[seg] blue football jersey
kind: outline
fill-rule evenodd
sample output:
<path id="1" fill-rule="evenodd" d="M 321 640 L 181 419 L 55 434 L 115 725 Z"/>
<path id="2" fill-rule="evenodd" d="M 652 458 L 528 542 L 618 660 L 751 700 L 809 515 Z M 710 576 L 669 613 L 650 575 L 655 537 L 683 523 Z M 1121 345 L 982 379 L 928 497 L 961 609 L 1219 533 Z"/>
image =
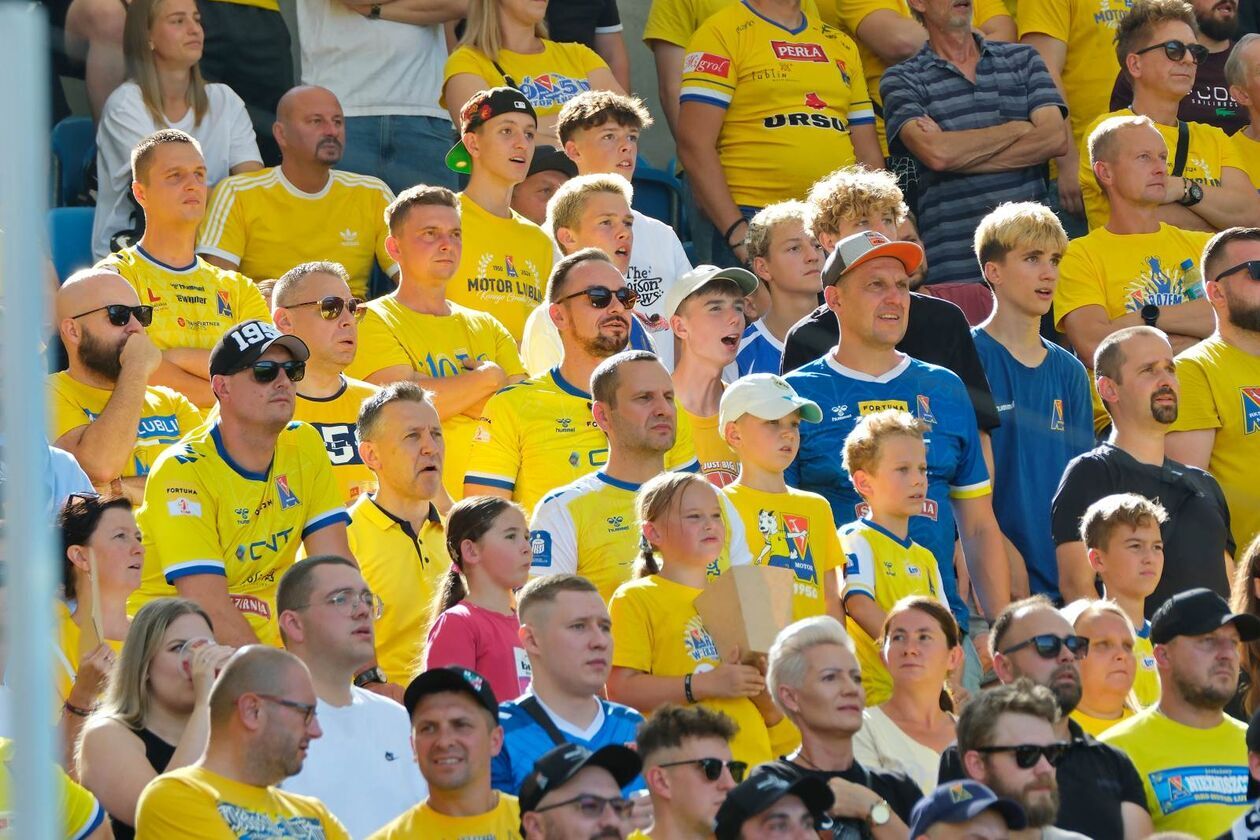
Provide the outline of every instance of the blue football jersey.
<path id="1" fill-rule="evenodd" d="M 736 359 L 737 368 L 740 376 L 756 373 L 764 373 L 779 374 L 784 350 L 783 344 L 766 329 L 760 320 L 748 326 L 742 335 Z"/>

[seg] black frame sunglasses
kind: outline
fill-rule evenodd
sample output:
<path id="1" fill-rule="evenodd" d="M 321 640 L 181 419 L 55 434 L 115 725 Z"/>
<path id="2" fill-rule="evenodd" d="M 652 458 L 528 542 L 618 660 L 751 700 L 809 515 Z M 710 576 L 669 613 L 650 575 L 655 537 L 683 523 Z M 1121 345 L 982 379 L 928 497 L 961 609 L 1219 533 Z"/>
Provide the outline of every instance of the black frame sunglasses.
<path id="1" fill-rule="evenodd" d="M 284 308 L 288 309 L 309 306 L 318 306 L 321 317 L 325 320 L 333 320 L 339 317 L 344 309 L 348 308 L 355 321 L 361 321 L 367 311 L 363 300 L 355 297 L 347 299 L 336 296 L 326 296 L 316 300 L 286 305 Z"/>
<path id="2" fill-rule="evenodd" d="M 236 371 L 236 373 L 250 371 L 255 381 L 261 384 L 267 384 L 273 382 L 279 374 L 280 370 L 284 370 L 289 380 L 295 383 L 300 381 L 304 378 L 306 370 L 306 360 L 289 360 L 281 362 L 273 360 L 259 360 Z"/>
<path id="3" fill-rule="evenodd" d="M 1260 281 L 1260 260 L 1249 260 L 1226 269 L 1217 275 L 1215 280 L 1218 281 L 1226 277 L 1244 270 L 1248 271 L 1252 280 Z"/>
<path id="4" fill-rule="evenodd" d="M 1188 44 L 1178 39 L 1174 39 L 1152 45 L 1136 51 L 1133 53 L 1139 55 L 1159 49 L 1163 49 L 1166 57 L 1172 62 L 1180 62 L 1188 52 L 1191 56 L 1193 63 L 1198 66 L 1209 54 L 1208 48 L 1196 43 Z"/>
<path id="5" fill-rule="evenodd" d="M 152 324 L 154 307 L 150 305 L 143 305 L 130 306 L 123 304 L 112 304 L 92 309 L 71 317 L 77 319 L 102 311 L 106 312 L 108 320 L 114 327 L 125 327 L 133 316 L 143 326 L 147 328 Z"/>
<path id="6" fill-rule="evenodd" d="M 1049 744 L 1039 745 L 1035 744 L 999 745 L 984 747 L 975 747 L 976 751 L 985 754 L 1012 752 L 1017 766 L 1022 769 L 1032 769 L 1043 755 L 1051 767 L 1057 767 L 1071 747 L 1071 743 L 1059 742 Z"/>
<path id="7" fill-rule="evenodd" d="M 624 287 L 614 290 L 604 286 L 594 286 L 564 296 L 556 302 L 565 302 L 580 296 L 585 296 L 592 307 L 596 309 L 605 309 L 610 305 L 614 296 L 625 310 L 633 309 L 639 299 L 638 293 L 629 287 Z"/>
<path id="8" fill-rule="evenodd" d="M 1009 655 L 1022 649 L 1031 646 L 1039 656 L 1045 659 L 1051 659 L 1056 658 L 1064 646 L 1078 659 L 1087 655 L 1091 643 L 1088 638 L 1074 634 L 1062 637 L 1054 634 L 1047 633 L 1033 636 L 1022 642 L 1000 651 L 1005 655 Z"/>
<path id="9" fill-rule="evenodd" d="M 606 808 L 611 808 L 615 816 L 620 820 L 628 819 L 633 808 L 632 800 L 622 797 L 607 798 L 591 794 L 582 794 L 567 800 L 542 807 L 534 808 L 535 813 L 539 813 L 567 806 L 576 806 L 583 815 L 589 819 L 598 819 L 603 813 Z"/>
<path id="10" fill-rule="evenodd" d="M 746 773 L 748 766 L 746 762 L 733 760 L 727 761 L 711 757 L 701 758 L 663 763 L 657 766 L 664 767 L 671 767 L 687 765 L 698 765 L 708 782 L 717 782 L 720 778 L 723 767 L 728 769 L 734 782 L 738 784 L 742 782 Z"/>

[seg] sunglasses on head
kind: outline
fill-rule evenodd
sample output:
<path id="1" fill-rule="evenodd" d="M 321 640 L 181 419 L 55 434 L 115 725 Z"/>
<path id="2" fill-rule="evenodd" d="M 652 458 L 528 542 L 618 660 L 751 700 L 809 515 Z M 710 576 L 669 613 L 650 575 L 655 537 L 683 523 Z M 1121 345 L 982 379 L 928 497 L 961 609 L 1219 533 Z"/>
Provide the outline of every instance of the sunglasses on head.
<path id="1" fill-rule="evenodd" d="M 122 327 L 127 325 L 133 316 L 142 326 L 147 327 L 151 325 L 153 317 L 153 306 L 149 305 L 130 306 L 122 304 L 113 304 L 95 308 L 71 317 L 78 319 L 105 310 L 109 322 L 116 327 Z"/>
<path id="2" fill-rule="evenodd" d="M 698 765 L 708 781 L 717 782 L 721 776 L 723 767 L 728 768 L 734 782 L 738 784 L 743 781 L 747 768 L 747 763 L 740 761 L 730 761 L 724 762 L 719 758 L 703 758 L 677 761 L 660 764 L 659 767 L 670 767 L 686 765 Z"/>
<path id="3" fill-rule="evenodd" d="M 632 289 L 627 286 L 614 290 L 602 286 L 594 286 L 562 297 L 558 302 L 563 302 L 584 295 L 592 307 L 598 309 L 608 308 L 614 296 L 626 310 L 632 309 L 637 303 L 640 296 Z"/>
<path id="4" fill-rule="evenodd" d="M 335 320 L 340 316 L 344 309 L 348 309 L 355 321 L 360 321 L 365 316 L 366 310 L 362 299 L 352 297 L 347 300 L 336 296 L 326 296 L 317 300 L 287 305 L 283 307 L 288 309 L 309 306 L 318 306 L 321 317 L 326 320 Z"/>
<path id="5" fill-rule="evenodd" d="M 1063 637 L 1052 634 L 1039 634 L 1000 652 L 1007 655 L 1031 646 L 1040 657 L 1047 659 L 1056 658 L 1064 646 L 1075 656 L 1079 658 L 1087 654 L 1089 647 L 1089 639 L 1078 635 L 1070 635 Z"/>
<path id="6" fill-rule="evenodd" d="M 975 751 L 986 754 L 1009 752 L 1013 753 L 1017 766 L 1022 769 L 1032 769 L 1043 755 L 1051 767 L 1057 767 L 1069 749 L 1070 745 L 1065 743 L 1053 743 L 1043 745 L 1027 744 L 1004 746 L 977 747 Z"/>
<path id="7" fill-rule="evenodd" d="M 1188 44 L 1176 39 L 1152 45 L 1136 51 L 1138 55 L 1155 50 L 1162 49 L 1169 60 L 1175 62 L 1180 62 L 1188 51 L 1194 64 L 1198 65 L 1206 58 L 1209 52 L 1207 48 L 1202 45 L 1195 43 Z"/>
<path id="8" fill-rule="evenodd" d="M 1249 260 L 1229 268 L 1217 275 L 1216 280 L 1218 281 L 1228 276 L 1244 271 L 1248 272 L 1252 280 L 1260 281 L 1260 260 Z"/>
<path id="9" fill-rule="evenodd" d="M 255 381 L 264 384 L 273 382 L 283 368 L 289 380 L 293 382 L 301 381 L 305 377 L 306 361 L 291 360 L 280 362 L 272 360 L 261 360 L 243 368 L 239 372 L 247 370 L 251 371 Z"/>

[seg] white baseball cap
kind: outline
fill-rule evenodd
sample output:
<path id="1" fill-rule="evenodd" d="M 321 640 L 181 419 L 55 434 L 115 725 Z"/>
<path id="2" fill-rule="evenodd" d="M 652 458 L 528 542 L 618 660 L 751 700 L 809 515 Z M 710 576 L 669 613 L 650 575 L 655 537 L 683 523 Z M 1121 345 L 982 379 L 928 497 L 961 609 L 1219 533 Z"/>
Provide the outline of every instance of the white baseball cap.
<path id="1" fill-rule="evenodd" d="M 924 257 L 923 249 L 917 244 L 906 241 L 891 241 L 881 233 L 870 231 L 859 231 L 839 241 L 832 253 L 828 256 L 821 273 L 821 282 L 824 287 L 835 284 L 843 275 L 855 268 L 872 260 L 884 257 L 891 257 L 901 262 L 907 274 L 911 274 L 918 268 Z"/>
<path id="2" fill-rule="evenodd" d="M 719 412 L 719 429 L 724 430 L 727 424 L 749 414 L 764 420 L 777 420 L 799 410 L 803 421 L 813 423 L 821 421 L 823 414 L 818 404 L 798 395 L 787 381 L 781 377 L 770 373 L 754 373 L 742 377 L 726 388 L 720 401 Z"/>
<path id="3" fill-rule="evenodd" d="M 759 280 L 753 273 L 743 268 L 735 267 L 723 269 L 712 265 L 700 265 L 678 278 L 665 295 L 663 307 L 665 317 L 670 318 L 676 313 L 683 300 L 711 282 L 721 279 L 729 279 L 736 282 L 745 296 L 752 293 L 758 286 Z"/>

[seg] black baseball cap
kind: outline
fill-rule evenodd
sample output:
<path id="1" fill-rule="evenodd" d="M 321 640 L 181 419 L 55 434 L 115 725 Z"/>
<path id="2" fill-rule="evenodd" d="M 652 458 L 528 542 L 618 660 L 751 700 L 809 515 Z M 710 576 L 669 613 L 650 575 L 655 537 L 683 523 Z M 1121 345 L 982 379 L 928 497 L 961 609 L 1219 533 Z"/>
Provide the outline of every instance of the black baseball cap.
<path id="1" fill-rule="evenodd" d="M 791 781 L 774 773 L 764 771 L 753 775 L 729 791 L 716 816 L 715 840 L 737 840 L 744 822 L 769 808 L 785 796 L 794 795 L 800 798 L 817 822 L 825 821 L 828 809 L 834 804 L 834 797 L 824 781 L 814 776 L 803 776 Z"/>
<path id="2" fill-rule="evenodd" d="M 642 762 L 635 750 L 619 745 L 607 745 L 594 752 L 578 744 L 562 744 L 552 749 L 537 760 L 532 771 L 525 779 L 519 791 L 519 809 L 522 814 L 535 810 L 547 793 L 571 779 L 585 767 L 601 767 L 611 774 L 619 788 L 623 788 L 632 782 L 642 771 Z"/>
<path id="3" fill-rule="evenodd" d="M 1002 816 L 1008 829 L 1024 829 L 1027 825 L 1026 816 L 1021 806 L 1012 800 L 999 797 L 986 786 L 973 780 L 961 780 L 941 785 L 915 805 L 911 815 L 909 838 L 916 838 L 927 833 L 930 828 L 939 823 L 955 824 L 970 820 L 986 810 L 995 810 Z"/>
<path id="4" fill-rule="evenodd" d="M 560 172 L 571 178 L 576 177 L 578 173 L 577 167 L 571 158 L 562 150 L 547 144 L 536 145 L 528 171 L 527 176 L 532 176 L 541 172 L 552 171 Z"/>
<path id="5" fill-rule="evenodd" d="M 209 374 L 214 375 L 230 375 L 245 369 L 254 363 L 272 346 L 282 346 L 289 350 L 295 361 L 306 361 L 311 353 L 304 341 L 295 335 L 282 333 L 271 323 L 256 318 L 233 325 L 222 335 L 209 354 Z"/>
<path id="6" fill-rule="evenodd" d="M 498 701 L 487 679 L 473 670 L 457 666 L 446 666 L 427 670 L 415 677 L 405 689 L 403 704 L 410 718 L 413 714 L 421 699 L 429 695 L 446 692 L 465 693 L 471 697 L 497 720 L 498 716 Z"/>
<path id="7" fill-rule="evenodd" d="M 476 92 L 464 105 L 460 113 L 460 128 L 461 138 L 446 155 L 445 162 L 449 170 L 467 175 L 472 169 L 472 159 L 461 137 L 497 116 L 512 113 L 526 113 L 537 123 L 537 115 L 531 103 L 518 89 L 511 87 L 498 87 Z"/>
<path id="8" fill-rule="evenodd" d="M 1219 594 L 1206 588 L 1195 588 L 1174 594 L 1157 609 L 1151 620 L 1150 641 L 1154 644 L 1165 644 L 1180 636 L 1199 636 L 1204 635 L 1228 624 L 1233 624 L 1238 631 L 1241 641 L 1248 642 L 1260 639 L 1260 617 L 1248 614 L 1238 614 L 1231 612 L 1229 605 Z"/>

